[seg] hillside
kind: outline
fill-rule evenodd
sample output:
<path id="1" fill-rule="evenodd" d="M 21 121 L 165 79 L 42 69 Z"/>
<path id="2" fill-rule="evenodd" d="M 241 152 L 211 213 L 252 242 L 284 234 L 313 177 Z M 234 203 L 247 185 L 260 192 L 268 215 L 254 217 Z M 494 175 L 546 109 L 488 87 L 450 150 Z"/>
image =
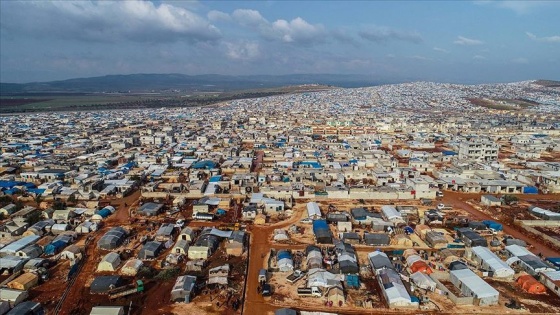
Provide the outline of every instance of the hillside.
<path id="1" fill-rule="evenodd" d="M 205 75 L 161 74 L 132 74 L 130 75 L 110 75 L 98 77 L 80 78 L 59 81 L 26 83 L 22 84 L 8 83 L 0 83 L 0 95 L 10 95 L 26 93 L 42 93 L 47 92 L 70 93 L 117 92 L 143 92 L 167 90 L 194 91 L 228 91 L 275 87 L 291 85 L 314 84 L 329 85 L 343 87 L 359 87 L 376 85 L 388 82 L 376 81 L 370 77 L 362 75 L 303 74 L 291 75 L 259 75 L 237 76 L 217 75 L 213 74 Z"/>

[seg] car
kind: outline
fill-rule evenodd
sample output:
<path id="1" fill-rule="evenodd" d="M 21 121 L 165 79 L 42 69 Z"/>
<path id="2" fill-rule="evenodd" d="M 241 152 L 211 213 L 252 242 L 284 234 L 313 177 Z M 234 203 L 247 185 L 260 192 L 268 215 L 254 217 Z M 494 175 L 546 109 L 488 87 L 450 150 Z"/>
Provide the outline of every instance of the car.
<path id="1" fill-rule="evenodd" d="M 180 219 L 176 221 L 175 226 L 179 227 L 183 227 L 185 223 L 185 220 L 184 219 Z"/>
<path id="2" fill-rule="evenodd" d="M 437 191 L 436 193 L 436 197 L 439 198 L 443 198 L 444 196 L 443 192 L 441 191 Z"/>
<path id="3" fill-rule="evenodd" d="M 270 284 L 266 283 L 264 284 L 263 285 L 261 291 L 262 296 L 264 297 L 268 297 L 272 295 L 272 288 Z"/>
<path id="4" fill-rule="evenodd" d="M 311 224 L 312 222 L 313 221 L 309 218 L 303 218 L 305 219 L 301 219 L 300 222 L 306 224 Z"/>

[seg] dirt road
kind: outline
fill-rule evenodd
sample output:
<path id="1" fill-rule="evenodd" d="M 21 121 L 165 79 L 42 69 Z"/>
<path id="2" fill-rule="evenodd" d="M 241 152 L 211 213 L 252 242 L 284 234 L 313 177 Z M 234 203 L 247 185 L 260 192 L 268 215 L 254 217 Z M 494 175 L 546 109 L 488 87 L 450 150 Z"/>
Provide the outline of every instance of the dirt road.
<path id="1" fill-rule="evenodd" d="M 257 292 L 258 282 L 258 274 L 260 269 L 265 267 L 265 263 L 266 255 L 272 246 L 270 239 L 274 229 L 284 228 L 298 221 L 301 217 L 303 211 L 294 211 L 292 219 L 272 225 L 264 226 L 251 226 L 250 230 L 251 236 L 250 252 L 248 264 L 248 268 L 246 286 L 245 290 L 246 294 L 244 304 L 244 314 L 266 314 L 273 311 L 278 308 L 268 303 L 269 298 L 265 299 Z"/>
<path id="2" fill-rule="evenodd" d="M 515 238 L 520 239 L 534 246 L 534 247 L 530 250 L 536 254 L 541 253 L 547 257 L 560 257 L 560 251 L 539 243 L 539 241 L 531 237 L 525 232 L 516 227 L 495 219 L 483 212 L 478 210 L 465 201 L 471 199 L 475 199 L 479 194 L 465 194 L 447 191 L 442 201 L 445 205 L 449 205 L 458 209 L 462 209 L 472 215 L 474 219 L 483 220 L 491 220 L 496 221 L 502 224 L 504 229 L 504 233 L 511 235 Z M 519 198 L 525 200 L 530 199 L 544 199 L 546 200 L 556 198 L 556 195 L 524 195 Z"/>
<path id="3" fill-rule="evenodd" d="M 113 202 L 116 206 L 116 212 L 107 219 L 103 228 L 92 234 L 93 239 L 86 248 L 85 262 L 74 283 L 62 305 L 59 315 L 80 314 L 89 313 L 93 305 L 90 298 L 89 289 L 86 285 L 89 279 L 95 272 L 97 265 L 97 259 L 100 257 L 96 249 L 97 242 L 102 235 L 112 227 L 116 226 L 120 226 L 128 224 L 130 207 L 138 201 L 141 194 L 139 190 L 126 197 Z M 127 205 L 125 208 L 125 202 Z"/>

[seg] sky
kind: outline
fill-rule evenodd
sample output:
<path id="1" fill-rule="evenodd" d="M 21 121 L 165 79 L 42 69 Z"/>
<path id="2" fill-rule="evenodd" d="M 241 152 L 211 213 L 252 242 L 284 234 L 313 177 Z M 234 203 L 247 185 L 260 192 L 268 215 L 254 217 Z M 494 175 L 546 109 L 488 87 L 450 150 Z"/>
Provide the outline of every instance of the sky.
<path id="1" fill-rule="evenodd" d="M 364 74 L 381 81 L 429 81 L 463 83 L 509 82 L 536 79 L 560 79 L 560 1 L 264 1 L 36 1 L 0 0 L 0 82 L 24 83 L 116 74 L 161 73 L 246 75 L 257 74 Z"/>

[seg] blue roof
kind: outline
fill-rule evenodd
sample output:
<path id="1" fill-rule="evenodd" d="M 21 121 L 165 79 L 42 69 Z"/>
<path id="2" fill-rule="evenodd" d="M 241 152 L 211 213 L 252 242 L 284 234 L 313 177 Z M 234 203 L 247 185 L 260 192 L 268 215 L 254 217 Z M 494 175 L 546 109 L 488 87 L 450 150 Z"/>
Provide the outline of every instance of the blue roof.
<path id="1" fill-rule="evenodd" d="M 209 182 L 219 182 L 222 178 L 222 176 L 220 175 L 215 175 L 217 176 L 212 176 L 209 180 Z"/>
<path id="2" fill-rule="evenodd" d="M 210 169 L 215 168 L 216 165 L 217 164 L 212 161 L 207 160 L 203 161 L 200 161 L 193 164 L 192 168 L 195 169 Z"/>
<path id="3" fill-rule="evenodd" d="M 39 195 L 44 193 L 46 189 L 31 188 L 27 190 L 28 192 L 37 194 L 38 195 Z"/>
<path id="4" fill-rule="evenodd" d="M 546 260 L 547 261 L 551 263 L 556 267 L 560 268 L 560 257 L 547 257 Z"/>
<path id="5" fill-rule="evenodd" d="M 0 188 L 12 188 L 12 187 L 26 184 L 25 182 L 11 181 L 0 180 Z"/>
<path id="6" fill-rule="evenodd" d="M 291 259 L 292 257 L 292 255 L 287 251 L 279 251 L 278 254 L 278 260 L 286 258 Z"/>
<path id="7" fill-rule="evenodd" d="M 451 156 L 457 155 L 457 153 L 453 151 L 443 151 L 442 153 L 444 154 L 442 155 Z"/>

